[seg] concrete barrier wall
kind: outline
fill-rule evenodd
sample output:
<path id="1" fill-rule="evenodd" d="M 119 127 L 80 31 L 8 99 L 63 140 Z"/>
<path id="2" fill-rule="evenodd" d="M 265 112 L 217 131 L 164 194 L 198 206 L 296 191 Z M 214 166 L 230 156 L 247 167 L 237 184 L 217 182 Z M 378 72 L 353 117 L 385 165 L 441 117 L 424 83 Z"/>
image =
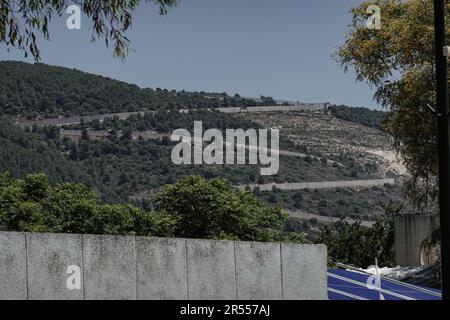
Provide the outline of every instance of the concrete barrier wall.
<path id="1" fill-rule="evenodd" d="M 259 184 L 254 184 L 239 186 L 239 188 L 243 189 L 247 187 L 251 189 L 259 188 L 262 191 L 271 191 L 275 188 L 282 190 L 300 190 L 309 189 L 313 190 L 320 189 L 347 188 L 345 187 L 352 188 L 358 187 L 361 188 L 368 188 L 376 186 L 382 186 L 386 184 L 392 185 L 395 184 L 395 179 L 372 179 L 368 180 L 359 180 L 337 181 L 308 182 L 292 183 L 279 183 Z"/>
<path id="2" fill-rule="evenodd" d="M 9 232 L 0 232 L 0 299 L 37 300 L 67 299 L 71 300 L 124 299 L 171 299 L 196 300 L 201 299 L 234 300 L 299 299 L 314 300 L 327 299 L 327 289 L 326 270 L 327 254 L 325 245 L 309 245 L 163 238 L 58 234 L 44 234 Z"/>
<path id="3" fill-rule="evenodd" d="M 301 103 L 300 105 L 284 106 L 279 105 L 275 106 L 252 106 L 245 108 L 236 107 L 232 107 L 216 108 L 217 111 L 224 113 L 230 113 L 253 112 L 278 112 L 301 111 L 318 111 L 327 110 L 327 103 Z"/>
<path id="4" fill-rule="evenodd" d="M 8 299 L 17 300 L 27 299 L 28 294 L 27 289 L 27 265 L 25 237 L 22 233 L 0 233 L 0 299 L 4 300 Z"/>
<path id="5" fill-rule="evenodd" d="M 50 126 L 54 126 L 75 125 L 81 123 L 81 121 L 88 122 L 98 120 L 101 122 L 107 119 L 117 118 L 120 120 L 124 120 L 133 115 L 143 115 L 146 113 L 155 113 L 155 110 L 145 110 L 147 111 L 128 112 L 101 114 L 83 116 L 63 117 L 38 120 L 31 120 L 31 121 L 20 119 L 13 119 L 14 122 L 19 126 L 23 128 L 35 125 L 39 127 Z M 327 109 L 327 103 L 301 103 L 300 105 L 288 106 L 255 106 L 246 108 L 234 107 L 215 108 L 214 110 L 224 113 L 258 112 L 273 112 L 304 111 L 319 111 Z M 192 110 L 200 110 L 198 109 L 184 109 L 182 110 L 177 110 L 181 113 L 186 113 Z"/>
<path id="6" fill-rule="evenodd" d="M 395 226 L 395 247 L 396 263 L 401 266 L 420 266 L 421 264 L 420 258 L 421 246 L 424 240 L 430 235 L 433 230 L 439 226 L 439 216 L 435 214 L 425 213 L 413 213 L 411 214 L 397 215 L 394 220 Z"/>

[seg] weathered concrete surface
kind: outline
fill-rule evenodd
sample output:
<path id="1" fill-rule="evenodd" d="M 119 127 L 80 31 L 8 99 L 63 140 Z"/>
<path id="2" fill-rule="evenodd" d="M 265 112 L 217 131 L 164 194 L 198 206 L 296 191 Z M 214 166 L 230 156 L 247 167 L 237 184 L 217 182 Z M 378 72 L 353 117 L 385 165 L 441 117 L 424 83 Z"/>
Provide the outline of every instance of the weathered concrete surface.
<path id="1" fill-rule="evenodd" d="M 421 213 L 413 214 L 396 215 L 394 219 L 395 229 L 395 253 L 396 263 L 401 266 L 421 266 L 421 246 L 423 242 L 431 233 L 431 231 L 439 226 L 439 217 L 437 214 Z"/>
<path id="2" fill-rule="evenodd" d="M 283 299 L 288 300 L 327 300 L 327 250 L 325 245 L 311 245 L 289 244 L 282 243 L 281 246 L 282 272 L 283 294 Z"/>
<path id="3" fill-rule="evenodd" d="M 326 256 L 326 247 L 321 245 L 310 245 L 178 239 L 58 234 L 29 234 L 9 232 L 0 232 L 0 299 L 182 299 L 255 299 L 327 299 Z M 74 288 L 73 282 L 66 282 L 74 273 L 67 273 L 67 266 L 80 266 L 80 289 Z"/>
<path id="4" fill-rule="evenodd" d="M 83 299 L 83 287 L 82 270 L 83 266 L 82 255 L 82 235 L 60 234 L 46 234 L 26 233 L 27 243 L 28 279 L 28 298 L 32 300 L 67 300 L 72 299 L 74 300 Z M 80 276 L 81 289 L 70 289 L 67 285 L 68 278 L 73 274 L 70 270 L 67 272 L 69 266 L 77 266 L 80 270 L 81 278 Z"/>
<path id="5" fill-rule="evenodd" d="M 186 239 L 164 238 L 156 238 L 136 237 L 136 244 L 137 272 L 137 293 L 138 299 L 155 300 L 183 300 L 187 299 L 187 281 L 186 258 Z"/>
<path id="6" fill-rule="evenodd" d="M 236 268 L 237 299 L 248 300 L 282 300 L 282 285 L 281 267 L 280 244 L 276 243 L 240 242 L 235 242 Z"/>
<path id="7" fill-rule="evenodd" d="M 111 300 L 119 300 L 136 299 L 136 271 L 135 248 L 135 237 L 83 235 L 84 272 L 85 284 L 85 299 L 92 300 L 100 299 Z"/>
<path id="8" fill-rule="evenodd" d="M 227 241 L 195 240 L 187 239 L 187 263 L 188 277 L 187 281 L 188 287 L 188 299 L 197 300 L 227 300 L 236 299 L 234 244 L 232 241 Z"/>
<path id="9" fill-rule="evenodd" d="M 27 282 L 26 259 L 26 253 L 25 236 L 23 233 L 9 232 L 0 232 L 0 300 L 27 300 Z"/>

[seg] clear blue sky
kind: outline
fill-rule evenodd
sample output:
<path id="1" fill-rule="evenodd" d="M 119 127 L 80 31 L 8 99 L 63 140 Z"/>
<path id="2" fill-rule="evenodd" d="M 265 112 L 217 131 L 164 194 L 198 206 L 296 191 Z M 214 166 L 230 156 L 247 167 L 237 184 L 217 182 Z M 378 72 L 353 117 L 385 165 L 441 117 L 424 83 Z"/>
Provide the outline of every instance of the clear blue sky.
<path id="1" fill-rule="evenodd" d="M 51 26 L 52 42 L 40 41 L 43 63 L 74 68 L 136 84 L 142 87 L 158 87 L 170 89 L 238 93 L 244 96 L 254 97 L 265 95 L 280 99 L 298 100 L 306 102 L 325 102 L 379 108 L 372 99 L 373 91 L 365 84 L 356 82 L 353 72 L 344 73 L 338 64 L 331 59 L 331 55 L 344 40 L 351 20 L 349 8 L 362 0 L 180 0 L 180 4 L 166 16 L 158 16 L 155 6 L 145 2 L 135 14 L 132 28 L 128 35 L 133 49 L 125 62 L 113 58 L 111 49 L 105 48 L 103 40 L 91 44 L 88 19 L 82 19 L 82 30 L 68 30 L 65 25 L 65 18 L 53 20 Z M 6 52 L 5 48 L 0 48 L 0 60 L 32 60 L 23 58 L 23 54 L 17 51 Z"/>

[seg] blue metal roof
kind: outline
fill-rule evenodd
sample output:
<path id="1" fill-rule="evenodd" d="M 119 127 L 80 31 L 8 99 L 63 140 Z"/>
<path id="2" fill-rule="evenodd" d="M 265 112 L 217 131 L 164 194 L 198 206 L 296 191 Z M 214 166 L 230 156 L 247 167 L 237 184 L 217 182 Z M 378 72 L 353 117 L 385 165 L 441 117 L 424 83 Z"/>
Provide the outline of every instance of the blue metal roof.
<path id="1" fill-rule="evenodd" d="M 387 277 L 378 277 L 366 273 L 341 269 L 328 269 L 328 296 L 330 300 L 419 300 L 442 300 L 441 291 L 439 290 L 417 286 L 386 278 Z"/>

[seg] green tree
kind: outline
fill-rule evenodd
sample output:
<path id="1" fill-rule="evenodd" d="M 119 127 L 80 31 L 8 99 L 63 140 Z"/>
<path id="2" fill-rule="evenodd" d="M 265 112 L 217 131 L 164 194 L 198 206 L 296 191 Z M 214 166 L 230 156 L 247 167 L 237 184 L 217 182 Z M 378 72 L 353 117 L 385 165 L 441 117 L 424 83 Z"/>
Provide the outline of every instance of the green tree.
<path id="1" fill-rule="evenodd" d="M 358 80 L 367 82 L 377 89 L 375 96 L 378 102 L 391 110 L 384 123 L 385 130 L 394 137 L 396 149 L 400 152 L 411 177 L 407 184 L 409 197 L 419 206 L 425 203 L 428 195 L 436 196 L 437 157 L 436 118 L 426 105 L 435 107 L 434 38 L 433 0 L 411 0 L 407 1 L 387 0 L 366 1 L 352 9 L 353 16 L 350 31 L 344 44 L 337 52 L 335 57 L 345 68 L 354 68 Z M 366 27 L 368 15 L 366 11 L 370 4 L 376 4 L 381 8 L 382 21 L 381 30 L 373 30 Z"/>
<path id="2" fill-rule="evenodd" d="M 394 266 L 395 262 L 394 241 L 394 215 L 400 212 L 402 207 L 391 203 L 383 207 L 385 211 L 383 216 L 379 217 L 376 222 L 371 228 L 367 228 L 361 225 L 361 220 L 351 224 L 343 218 L 339 221 L 334 223 L 330 226 L 323 226 L 320 231 L 315 241 L 317 243 L 323 243 L 327 245 L 329 256 L 343 263 L 365 268 L 374 264 L 375 258 L 377 258 L 380 265 L 385 266 Z"/>
<path id="3" fill-rule="evenodd" d="M 16 47 L 24 52 L 26 57 L 30 52 L 36 61 L 40 61 L 40 52 L 37 44 L 36 35 L 41 33 L 45 40 L 50 40 L 49 23 L 53 16 L 62 16 L 70 5 L 74 4 L 79 6 L 82 12 L 91 22 L 92 40 L 104 38 L 107 47 L 112 40 L 114 55 L 121 58 L 126 56 L 129 46 L 129 39 L 124 35 L 132 23 L 132 14 L 138 8 L 142 1 L 138 0 L 118 0 L 114 1 L 82 0 L 1 0 L 0 5 L 0 44 L 4 44 L 7 48 Z M 167 13 L 169 9 L 176 5 L 177 0 L 146 0 L 156 3 L 159 7 L 159 12 L 162 16 Z"/>
<path id="4" fill-rule="evenodd" d="M 262 203 L 250 192 L 242 190 L 236 190 L 226 179 L 216 179 L 208 181 L 198 176 L 189 176 L 172 185 L 165 186 L 162 192 L 154 196 L 154 201 L 157 209 L 165 211 L 177 217 L 178 221 L 176 233 L 182 237 L 198 238 L 236 239 L 262 241 L 279 240 L 283 224 L 287 218 L 278 207 L 270 207 Z"/>
<path id="5" fill-rule="evenodd" d="M 228 181 L 221 179 L 207 181 L 197 176 L 188 177 L 171 186 L 166 186 L 164 190 L 155 196 L 159 212 L 150 212 L 131 205 L 105 205 L 100 202 L 100 196 L 90 188 L 80 184 L 68 183 L 50 184 L 45 174 L 29 174 L 24 180 L 14 178 L 8 173 L 0 173 L 0 230 L 35 232 L 97 234 L 152 236 L 168 237 L 177 236 L 202 238 L 271 241 L 306 242 L 302 233 L 283 233 L 283 225 L 287 218 L 279 208 L 266 206 L 247 191 L 237 191 Z"/>
<path id="6" fill-rule="evenodd" d="M 2 173 L 0 177 L 0 229 L 15 231 L 64 233 L 79 233 L 152 236 L 161 236 L 168 237 L 173 236 L 176 220 L 174 216 L 162 213 L 147 212 L 139 208 L 128 205 L 104 205 L 99 202 L 99 195 L 88 187 L 80 184 L 64 183 L 51 186 L 46 175 L 42 174 L 32 174 L 27 176 L 25 180 L 15 179 L 8 173 Z"/>
<path id="7" fill-rule="evenodd" d="M 88 141 L 90 139 L 88 131 L 85 127 L 82 131 L 81 138 L 81 140 Z"/>

